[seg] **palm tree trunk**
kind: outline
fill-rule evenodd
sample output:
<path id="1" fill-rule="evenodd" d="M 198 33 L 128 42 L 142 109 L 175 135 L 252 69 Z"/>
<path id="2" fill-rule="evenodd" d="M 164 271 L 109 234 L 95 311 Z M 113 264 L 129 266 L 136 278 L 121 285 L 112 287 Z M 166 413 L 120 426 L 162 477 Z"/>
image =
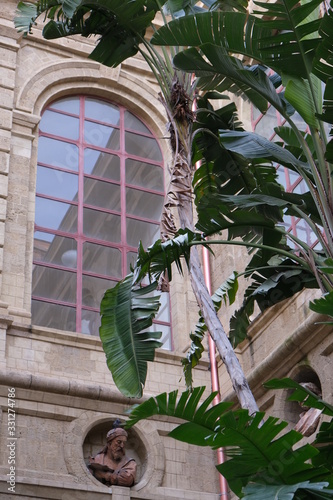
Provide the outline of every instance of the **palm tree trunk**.
<path id="1" fill-rule="evenodd" d="M 162 236 L 167 236 L 168 228 L 172 228 L 174 222 L 170 217 L 170 206 L 177 206 L 180 225 L 183 229 L 195 230 L 193 219 L 192 164 L 191 160 L 192 140 L 192 126 L 194 117 L 190 107 L 191 100 L 186 91 L 186 79 L 191 76 L 182 74 L 182 80 L 175 75 L 171 91 L 169 106 L 167 102 L 162 100 L 170 120 L 169 128 L 170 136 L 170 144 L 173 151 L 174 161 L 171 176 L 170 189 L 168 195 L 168 200 L 164 208 Z M 259 410 L 241 366 L 215 310 L 214 305 L 204 279 L 197 247 L 193 245 L 191 249 L 189 266 L 191 285 L 203 318 L 210 334 L 225 365 L 237 397 L 242 408 L 247 409 L 251 415 Z M 173 203 L 174 198 L 177 202 Z"/>
<path id="2" fill-rule="evenodd" d="M 193 246 L 191 249 L 190 260 L 190 275 L 191 285 L 202 315 L 209 332 L 224 363 L 231 380 L 235 392 L 242 408 L 248 409 L 250 414 L 254 413 L 259 410 L 246 378 L 241 367 L 238 359 L 231 345 L 220 320 L 217 315 L 209 292 L 205 283 L 197 247 Z M 192 204 L 191 200 L 187 197 L 183 197 L 178 206 L 178 214 L 181 227 L 194 231 Z M 188 179 L 191 184 L 190 168 L 188 166 Z"/>

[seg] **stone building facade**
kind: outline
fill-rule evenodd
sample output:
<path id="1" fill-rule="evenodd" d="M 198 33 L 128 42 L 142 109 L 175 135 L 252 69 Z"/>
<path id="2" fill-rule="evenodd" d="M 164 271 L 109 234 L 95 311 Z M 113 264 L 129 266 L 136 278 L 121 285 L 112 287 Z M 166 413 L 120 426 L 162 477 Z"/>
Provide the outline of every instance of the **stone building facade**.
<path id="1" fill-rule="evenodd" d="M 169 500 L 173 499 L 216 500 L 220 497 L 218 475 L 214 467 L 216 453 L 174 441 L 166 436 L 176 423 L 172 419 L 156 418 L 136 425 L 129 433 L 128 451 L 138 462 L 138 479 L 132 488 L 106 487 L 92 477 L 86 466 L 88 457 L 99 451 L 115 418 L 126 419 L 126 410 L 135 402 L 120 395 L 113 383 L 98 336 L 34 323 L 31 304 L 33 290 L 36 181 L 40 123 L 43 113 L 53 103 L 79 96 L 121 107 L 142 122 L 158 143 L 165 166 L 170 156 L 165 135 L 166 119 L 154 80 L 141 59 L 137 56 L 114 69 L 107 68 L 87 58 L 94 41 L 80 39 L 45 41 L 38 26 L 30 37 L 24 38 L 17 33 L 12 22 L 17 2 L 13 0 L 2 0 L 0 19 L 0 312 L 0 375 L 1 379 L 0 498 L 69 499 L 128 499 Z M 332 343 L 329 327 L 315 323 L 319 319 L 307 309 L 308 291 L 258 317 L 250 330 L 250 340 L 241 345 L 237 352 L 261 408 L 293 423 L 298 419 L 299 409 L 285 402 L 285 395 L 266 392 L 261 383 L 273 377 L 291 376 L 299 381 L 313 381 L 320 385 L 324 399 L 332 399 Z M 197 321 L 197 309 L 188 280 L 175 274 L 170 293 L 170 319 L 172 338 L 165 349 L 158 350 L 155 362 L 150 365 L 144 397 L 184 387 L 180 360 L 188 347 L 188 333 Z M 211 262 L 212 288 L 217 287 L 241 256 L 238 250 L 228 248 L 225 253 Z M 195 385 L 205 385 L 210 392 L 211 382 L 208 358 L 204 358 L 195 374 Z M 222 398 L 233 399 L 232 389 L 223 364 L 218 365 Z"/>

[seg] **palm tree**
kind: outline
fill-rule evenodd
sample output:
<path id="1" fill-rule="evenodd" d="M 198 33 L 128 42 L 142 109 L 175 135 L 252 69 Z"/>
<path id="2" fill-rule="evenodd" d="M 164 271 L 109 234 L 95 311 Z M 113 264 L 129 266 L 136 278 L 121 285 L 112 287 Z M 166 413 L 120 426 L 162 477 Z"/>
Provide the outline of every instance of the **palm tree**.
<path id="1" fill-rule="evenodd" d="M 90 57 L 104 64 L 115 66 L 139 51 L 151 68 L 160 86 L 163 101 L 168 117 L 173 158 L 170 189 L 162 222 L 162 238 L 146 251 L 140 246 L 134 272 L 112 290 L 107 291 L 101 305 L 102 321 L 100 333 L 110 370 L 119 389 L 128 396 L 141 396 L 147 370 L 147 361 L 153 358 L 159 335 L 145 332 L 157 310 L 156 302 L 143 296 L 148 289 L 139 288 L 143 278 L 148 273 L 155 288 L 165 274 L 172 279 L 172 262 L 181 270 L 184 258 L 189 268 L 192 287 L 202 316 L 192 337 L 193 344 L 184 366 L 187 371 L 187 382 L 191 382 L 191 368 L 200 359 L 202 335 L 208 330 L 227 369 L 240 404 L 252 414 L 258 409 L 232 347 L 243 340 L 255 300 L 262 309 L 271 305 L 270 291 L 281 290 L 281 299 L 307 286 L 319 287 L 326 295 L 322 302 L 311 305 L 318 308 L 332 303 L 333 240 L 332 143 L 327 140 L 324 122 L 332 124 L 333 69 L 329 58 L 333 32 L 331 9 L 322 17 L 318 16 L 319 0 L 313 0 L 304 5 L 288 0 L 275 4 L 258 4 L 261 13 L 250 15 L 244 11 L 222 12 L 220 1 L 215 4 L 217 10 L 199 9 L 194 1 L 184 2 L 185 16 L 166 22 L 149 41 L 145 35 L 157 12 L 164 12 L 156 1 L 42 0 L 35 4 L 18 4 L 21 14 L 16 19 L 16 27 L 27 32 L 40 14 L 47 13 L 43 34 L 47 39 L 77 34 L 84 36 L 99 35 L 99 40 Z M 211 298 L 203 279 L 197 245 L 208 245 L 207 237 L 228 230 L 228 239 L 216 241 L 225 244 L 242 244 L 255 251 L 244 273 L 253 280 L 246 293 L 243 306 L 232 319 L 230 341 L 217 315 L 221 302 L 234 295 L 237 285 L 237 274 L 228 280 Z M 270 103 L 286 120 L 287 125 L 278 131 L 286 146 L 267 141 L 261 137 L 244 131 L 238 121 L 234 105 L 230 104 L 218 110 L 210 102 L 227 90 L 245 96 L 263 113 Z M 318 252 L 295 236 L 286 233 L 282 225 L 284 212 L 304 219 L 317 236 L 321 246 Z M 286 193 L 277 181 L 272 161 L 298 172 L 306 182 L 308 192 L 301 196 Z M 307 134 L 300 132 L 291 118 L 295 109 L 310 127 Z M 202 92 L 195 121 L 190 105 L 198 87 Z M 192 180 L 199 222 L 193 226 Z M 170 208 L 177 205 L 180 229 L 176 230 Z M 256 61 L 255 67 L 243 64 L 237 54 Z M 232 175 L 224 168 L 228 161 L 237 166 Z M 194 173 L 192 163 L 199 158 L 203 165 Z M 163 47 L 163 57 L 154 49 L 154 43 Z M 285 88 L 283 93 L 276 92 L 281 80 Z M 289 284 L 297 276 L 297 283 L 291 290 Z M 273 70 L 273 76 L 267 75 L 266 68 Z M 320 97 L 323 85 L 325 89 L 324 100 Z M 172 15 L 172 2 L 166 2 Z"/>

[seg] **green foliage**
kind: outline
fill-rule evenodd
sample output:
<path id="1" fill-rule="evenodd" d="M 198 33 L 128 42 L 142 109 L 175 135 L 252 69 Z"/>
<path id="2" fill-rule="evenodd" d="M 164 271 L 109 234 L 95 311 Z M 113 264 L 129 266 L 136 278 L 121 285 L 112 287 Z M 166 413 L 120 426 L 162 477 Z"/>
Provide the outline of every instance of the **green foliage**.
<path id="1" fill-rule="evenodd" d="M 141 40 L 156 14 L 157 6 L 156 2 L 151 0 L 54 0 L 38 0 L 33 9 L 27 9 L 27 4 L 20 2 L 18 8 L 20 13 L 15 20 L 15 24 L 18 30 L 28 33 L 39 16 L 44 13 L 48 20 L 43 29 L 43 36 L 47 39 L 52 39 L 74 35 L 80 35 L 87 37 L 94 35 L 100 36 L 98 42 L 90 57 L 108 66 L 116 66 L 129 57 L 134 56 L 138 51 Z"/>
<path id="2" fill-rule="evenodd" d="M 252 499 L 278 500 L 312 498 L 330 498 L 332 494 L 333 477 L 330 465 L 321 459 L 322 452 L 326 458 L 328 448 L 332 454 L 331 434 L 326 431 L 322 435 L 321 445 L 325 444 L 326 448 L 308 445 L 298 446 L 303 435 L 293 430 L 285 432 L 287 423 L 272 417 L 266 417 L 261 411 L 251 417 L 246 410 L 232 411 L 226 402 L 210 407 L 215 394 L 201 401 L 205 388 L 195 388 L 192 393 L 185 391 L 177 400 L 177 390 L 169 394 L 164 393 L 149 399 L 140 405 L 132 408 L 129 413 L 129 419 L 125 426 L 131 427 L 141 420 L 156 415 L 164 415 L 182 418 L 186 422 L 176 426 L 169 435 L 176 439 L 200 446 L 211 446 L 214 450 L 222 446 L 228 459 L 217 467 L 227 480 L 231 489 L 239 498 Z M 266 385 L 272 388 L 281 387 L 295 388 L 294 399 L 302 402 L 305 398 L 307 406 L 319 406 L 332 415 L 332 408 L 309 391 L 292 380 L 285 379 L 281 381 L 273 380 Z M 318 435 L 322 432 L 321 428 Z"/>
<path id="3" fill-rule="evenodd" d="M 250 261 L 243 273 L 250 280 L 241 308 L 235 312 L 230 324 L 230 341 L 234 347 L 244 340 L 256 302 L 262 311 L 306 287 L 317 287 L 328 293 L 309 306 L 321 314 L 331 314 L 333 286 L 332 270 L 333 244 L 333 166 L 333 138 L 327 135 L 327 124 L 333 125 L 333 67 L 331 53 L 333 38 L 332 5 L 321 19 L 318 14 L 319 0 L 302 1 L 286 0 L 276 3 L 256 3 L 260 11 L 249 15 L 244 0 L 214 1 L 197 2 L 193 0 L 172 0 L 160 3 L 154 0 L 38 0 L 35 4 L 20 3 L 15 23 L 17 28 L 27 34 L 39 16 L 44 15 L 43 36 L 50 39 L 77 34 L 87 37 L 97 35 L 97 44 L 90 57 L 109 66 L 115 66 L 139 52 L 149 65 L 160 87 L 172 125 L 189 151 L 192 147 L 192 161 L 202 163 L 192 179 L 198 221 L 195 229 L 178 231 L 174 238 L 164 242 L 158 241 L 145 251 L 140 243 L 134 274 L 106 293 L 101 306 L 102 320 L 101 335 L 109 366 L 119 388 L 128 395 L 137 396 L 142 393 L 148 361 L 152 359 L 159 335 L 144 333 L 158 309 L 158 301 L 150 297 L 146 302 L 139 302 L 150 288 L 138 288 L 147 274 L 155 284 L 164 274 L 171 280 L 173 263 L 181 273 L 183 262 L 189 264 L 191 246 L 217 244 L 243 245 L 249 250 Z M 260 136 L 245 131 L 239 121 L 234 103 L 228 102 L 219 109 L 210 102 L 219 99 L 225 104 L 225 91 L 247 99 L 264 114 L 271 105 L 279 112 L 286 124 L 276 129 L 280 141 L 273 143 Z M 171 100 L 171 90 L 176 73 L 190 102 L 197 87 L 201 90 L 193 129 L 176 122 Z M 186 382 L 191 385 L 191 368 L 199 361 L 202 351 L 202 339 L 206 329 L 202 316 L 191 338 L 192 345 L 184 365 Z M 275 162 L 302 176 L 306 187 L 305 194 L 286 193 L 279 183 L 275 169 Z M 319 250 L 314 249 L 305 241 L 284 230 L 283 219 L 286 215 L 302 219 L 319 241 Z M 155 16 L 160 10 L 166 25 L 156 30 L 151 42 L 145 36 Z M 296 110 L 308 126 L 307 132 L 300 131 L 292 116 Z M 205 238 L 222 233 L 224 237 L 211 243 Z M 135 382 L 129 389 L 126 385 L 131 369 Z M 223 298 L 227 297 L 229 288 L 219 288 Z M 256 60 L 256 65 L 248 66 L 244 61 Z M 165 12 L 172 14 L 170 23 L 164 16 Z M 152 44 L 161 45 L 161 50 L 157 52 Z M 190 87 L 193 72 L 197 78 Z M 214 303 L 216 313 L 222 304 Z M 230 290 L 235 290 L 236 278 L 232 284 Z M 169 55 L 174 55 L 172 66 Z"/>
<path id="4" fill-rule="evenodd" d="M 120 391 L 128 397 L 141 397 L 146 378 L 148 361 L 153 361 L 156 348 L 163 344 L 157 340 L 161 338 L 162 332 L 147 331 L 159 308 L 159 296 L 149 296 L 156 288 L 156 283 L 144 288 L 132 287 L 133 275 L 128 275 L 124 280 L 105 293 L 101 305 L 101 320 L 100 335 L 108 366 L 112 374 L 115 383 Z"/>

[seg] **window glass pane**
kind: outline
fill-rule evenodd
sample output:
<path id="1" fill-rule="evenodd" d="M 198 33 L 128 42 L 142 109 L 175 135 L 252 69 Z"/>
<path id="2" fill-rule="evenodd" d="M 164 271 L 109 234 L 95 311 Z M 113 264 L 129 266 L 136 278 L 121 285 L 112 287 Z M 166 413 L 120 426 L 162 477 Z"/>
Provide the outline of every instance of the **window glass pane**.
<path id="1" fill-rule="evenodd" d="M 156 290 L 151 293 L 146 295 L 147 297 L 158 296 L 161 298 L 159 300 L 161 305 L 158 313 L 155 319 L 162 322 L 169 322 L 170 320 L 169 303 L 169 294 L 166 292 L 161 292 Z"/>
<path id="2" fill-rule="evenodd" d="M 165 349 L 170 350 L 172 349 L 171 334 L 171 330 L 170 326 L 158 324 L 159 323 L 153 323 L 153 325 L 147 330 L 150 331 L 157 331 L 162 332 L 162 335 L 160 339 L 159 339 L 163 344 L 162 348 Z"/>
<path id="3" fill-rule="evenodd" d="M 76 300 L 76 273 L 42 266 L 36 265 L 33 272 L 33 282 L 32 295 L 36 297 L 40 297 L 72 303 L 74 304 Z"/>
<path id="4" fill-rule="evenodd" d="M 125 123 L 125 127 L 126 129 L 130 129 L 151 135 L 151 133 L 149 129 L 137 118 L 131 113 L 127 111 L 126 110 L 124 119 Z"/>
<path id="5" fill-rule="evenodd" d="M 86 148 L 84 151 L 84 173 L 92 175 L 102 177 L 113 180 L 120 181 L 120 159 L 118 156 L 98 151 L 92 149 Z"/>
<path id="6" fill-rule="evenodd" d="M 120 198 L 120 186 L 105 182 L 92 179 L 85 178 L 84 183 L 84 202 L 88 204 L 112 210 L 121 211 Z"/>
<path id="7" fill-rule="evenodd" d="M 159 225 L 127 218 L 126 220 L 127 232 L 127 243 L 132 246 L 137 247 L 140 240 L 141 240 L 144 247 L 147 247 L 157 240 L 160 236 L 160 229 Z"/>
<path id="8" fill-rule="evenodd" d="M 137 216 L 151 219 L 155 220 L 159 220 L 160 218 L 164 201 L 164 196 L 148 193 L 147 192 L 129 188 L 126 188 L 126 212 Z"/>
<path id="9" fill-rule="evenodd" d="M 169 297 L 169 293 L 165 292 L 164 293 L 158 292 L 156 290 L 155 294 L 160 294 L 160 301 L 161 305 L 157 316 L 156 319 L 160 321 L 166 322 L 170 322 L 170 310 Z"/>
<path id="10" fill-rule="evenodd" d="M 162 332 L 162 336 L 160 340 L 163 344 L 162 348 L 167 350 L 171 350 L 172 348 L 172 344 L 171 327 L 166 325 L 153 324 L 153 325 L 156 329 L 157 330 Z"/>
<path id="11" fill-rule="evenodd" d="M 46 327 L 75 332 L 76 330 L 76 312 L 74 308 L 55 304 L 47 303 L 40 301 L 32 300 L 32 322 L 35 324 Z"/>
<path id="12" fill-rule="evenodd" d="M 78 186 L 78 175 L 68 173 L 54 169 L 38 166 L 37 173 L 37 177 L 36 192 L 39 194 L 43 194 L 62 199 L 73 200 L 77 200 Z"/>
<path id="13" fill-rule="evenodd" d="M 106 290 L 112 288 L 116 285 L 116 282 L 104 279 L 88 276 L 83 275 L 82 280 L 82 302 L 84 306 L 100 309 L 100 304 Z"/>
<path id="14" fill-rule="evenodd" d="M 126 162 L 126 183 L 135 185 L 149 189 L 156 190 L 162 192 L 164 191 L 164 176 L 162 168 L 156 165 L 153 165 L 135 160 L 127 159 Z"/>
<path id="15" fill-rule="evenodd" d="M 265 138 L 269 139 L 273 136 L 274 132 L 274 128 L 278 125 L 277 118 L 277 113 L 273 106 L 270 106 L 267 111 L 265 115 L 262 118 L 257 124 L 255 128 L 255 132 L 260 135 L 264 136 Z"/>
<path id="16" fill-rule="evenodd" d="M 72 268 L 76 268 L 77 254 L 77 245 L 74 239 L 64 237 L 42 232 L 36 231 L 34 239 L 34 260 L 55 264 Z"/>
<path id="17" fill-rule="evenodd" d="M 109 103 L 93 99 L 85 98 L 85 117 L 94 119 L 103 122 L 115 125 L 118 125 L 120 120 L 120 113 L 118 107 Z"/>
<path id="18" fill-rule="evenodd" d="M 96 312 L 88 310 L 82 310 L 81 328 L 81 332 L 86 334 L 95 336 L 99 337 L 99 328 L 101 324 L 101 321 L 100 314 Z"/>
<path id="19" fill-rule="evenodd" d="M 84 130 L 84 139 L 87 143 L 92 144 L 97 147 L 110 148 L 108 149 L 118 150 L 120 146 L 119 145 L 119 130 L 115 129 L 111 127 L 99 124 L 93 122 L 85 121 Z"/>
<path id="20" fill-rule="evenodd" d="M 162 161 L 162 157 L 160 149 L 158 144 L 156 140 L 152 138 L 149 138 L 132 133 L 129 132 L 125 132 L 125 145 L 127 153 L 146 158 L 152 159 L 156 161 Z"/>
<path id="21" fill-rule="evenodd" d="M 93 272 L 97 274 L 101 274 L 111 276 L 118 278 L 122 277 L 122 265 L 121 253 L 119 249 L 104 246 L 91 243 L 85 242 L 83 246 L 83 269 L 86 271 Z"/>
<path id="22" fill-rule="evenodd" d="M 296 172 L 294 172 L 290 170 L 288 170 L 289 176 L 289 180 L 291 187 L 297 180 L 298 182 L 299 176 L 300 175 Z"/>
<path id="23" fill-rule="evenodd" d="M 38 144 L 38 161 L 52 166 L 56 166 L 68 169 L 69 170 L 78 171 L 78 150 L 77 146 L 61 141 L 44 137 L 40 137 Z"/>
<path id="24" fill-rule="evenodd" d="M 120 216 L 105 213 L 90 209 L 83 209 L 84 215 L 84 234 L 91 237 L 111 242 L 120 242 L 121 236 Z"/>
<path id="25" fill-rule="evenodd" d="M 52 133 L 50 134 L 76 140 L 79 136 L 79 119 L 77 118 L 55 112 L 54 111 L 46 110 L 43 114 L 41 119 L 39 128 L 43 132 Z"/>
<path id="26" fill-rule="evenodd" d="M 61 99 L 51 104 L 51 108 L 64 111 L 68 113 L 75 114 L 79 115 L 79 108 L 80 102 L 79 97 L 67 97 L 62 99 Z"/>
<path id="27" fill-rule="evenodd" d="M 56 229 L 72 233 L 77 231 L 77 206 L 38 197 L 36 199 L 36 208 L 35 219 L 36 225 L 52 229 Z"/>

